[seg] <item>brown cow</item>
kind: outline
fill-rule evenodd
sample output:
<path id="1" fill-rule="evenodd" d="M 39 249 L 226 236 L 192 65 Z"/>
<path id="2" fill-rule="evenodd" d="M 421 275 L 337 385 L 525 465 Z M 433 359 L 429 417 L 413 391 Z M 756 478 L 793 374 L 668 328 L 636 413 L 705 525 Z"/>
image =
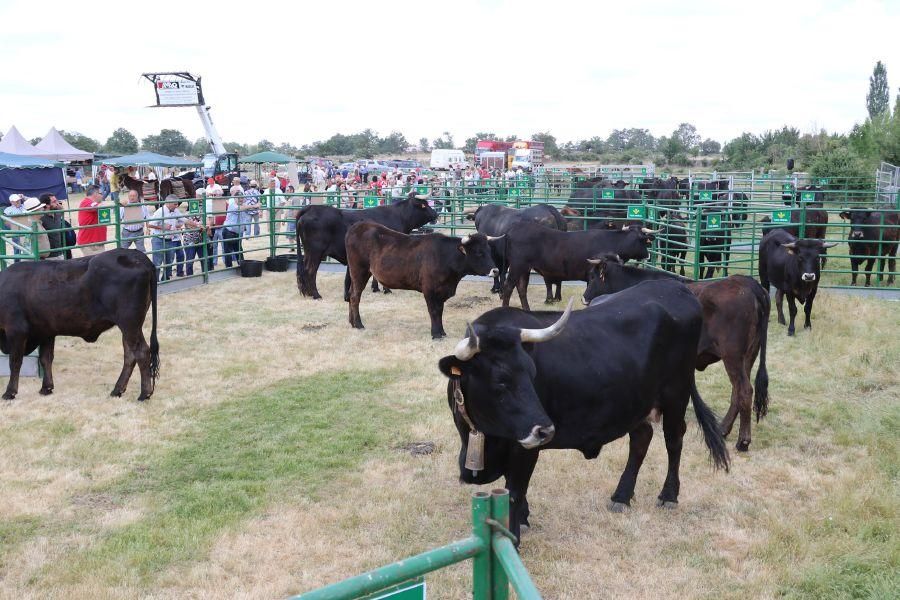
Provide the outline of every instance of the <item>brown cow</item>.
<path id="1" fill-rule="evenodd" d="M 352 327 L 364 329 L 359 313 L 359 301 L 368 281 L 372 275 L 385 286 L 394 289 L 416 290 L 423 293 L 431 320 L 431 332 L 433 340 L 446 336 L 442 323 L 443 304 L 455 294 L 458 283 L 466 274 L 489 275 L 496 271 L 488 245 L 489 237 L 478 233 L 461 238 L 435 234 L 412 236 L 395 231 L 377 223 L 364 221 L 353 225 L 348 229 L 345 241 L 348 270 L 351 281 L 349 320 Z"/>
<path id="2" fill-rule="evenodd" d="M 740 414 L 740 426 L 736 447 L 738 451 L 747 451 L 751 442 L 751 407 L 755 408 L 757 421 L 768 412 L 768 376 L 765 361 L 765 353 L 770 306 L 770 296 L 753 278 L 739 275 L 733 275 L 723 280 L 691 282 L 686 285 L 700 302 L 703 309 L 703 322 L 696 369 L 702 371 L 709 365 L 721 360 L 732 385 L 731 405 L 721 424 L 722 434 L 728 436 L 736 418 Z M 607 294 L 612 294 L 647 280 L 675 278 L 671 273 L 622 265 L 612 256 L 589 261 L 594 264 L 583 299 L 585 303 L 601 303 Z M 755 394 L 750 378 L 751 370 L 758 354 L 760 359 L 755 382 Z"/>

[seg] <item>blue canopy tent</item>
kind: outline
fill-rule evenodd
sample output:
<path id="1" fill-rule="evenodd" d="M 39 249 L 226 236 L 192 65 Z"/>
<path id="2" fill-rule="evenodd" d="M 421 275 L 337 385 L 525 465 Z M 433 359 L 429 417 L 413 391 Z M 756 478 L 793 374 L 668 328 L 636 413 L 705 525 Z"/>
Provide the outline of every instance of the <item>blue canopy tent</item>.
<path id="1" fill-rule="evenodd" d="M 166 156 L 152 152 L 140 152 L 135 154 L 103 159 L 99 162 L 110 166 L 123 167 L 131 166 L 144 167 L 180 167 L 189 168 L 202 166 L 202 162 L 199 161 Z"/>
<path id="2" fill-rule="evenodd" d="M 0 206 L 9 206 L 9 197 L 13 192 L 36 197 L 44 193 L 52 193 L 59 199 L 66 199 L 67 195 L 64 174 L 60 164 L 47 159 L 4 153 L 0 152 Z"/>

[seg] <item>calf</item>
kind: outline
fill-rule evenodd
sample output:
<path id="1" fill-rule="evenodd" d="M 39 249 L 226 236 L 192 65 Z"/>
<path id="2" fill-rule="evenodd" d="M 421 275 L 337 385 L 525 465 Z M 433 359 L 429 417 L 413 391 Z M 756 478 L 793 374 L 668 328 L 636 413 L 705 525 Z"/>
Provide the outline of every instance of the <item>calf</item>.
<path id="1" fill-rule="evenodd" d="M 703 328 L 701 332 L 696 369 L 702 372 L 709 365 L 721 360 L 730 380 L 732 388 L 730 408 L 721 423 L 723 435 L 728 436 L 736 418 L 740 414 L 740 426 L 736 447 L 738 451 L 747 451 L 751 442 L 751 412 L 754 408 L 757 421 L 767 413 L 769 400 L 766 361 L 766 346 L 770 304 L 768 293 L 751 277 L 733 275 L 721 280 L 686 283 L 688 288 L 697 298 L 703 309 Z M 677 278 L 673 274 L 654 270 L 622 265 L 613 257 L 594 259 L 587 288 L 583 296 L 583 303 L 602 302 L 605 297 L 648 280 Z M 759 366 L 753 387 L 751 385 L 751 369 L 759 355 Z"/>
<path id="2" fill-rule="evenodd" d="M 142 252 L 130 249 L 114 249 L 92 257 L 63 261 L 20 262 L 0 272 L 0 349 L 9 356 L 10 379 L 3 399 L 14 399 L 18 391 L 19 373 L 24 356 L 39 348 L 39 360 L 44 371 L 41 395 L 51 394 L 54 387 L 52 374 L 55 340 L 57 336 L 80 337 L 88 342 L 95 342 L 103 332 L 117 325 L 122 333 L 124 352 L 124 365 L 111 394 L 120 397 L 125 390 L 136 363 L 141 373 L 141 390 L 138 400 L 146 400 L 152 395 L 159 370 L 159 345 L 157 339 L 157 280 L 154 265 Z M 143 335 L 142 327 L 148 310 L 152 305 L 152 326 L 149 347 Z"/>
<path id="3" fill-rule="evenodd" d="M 896 211 L 875 211 L 867 209 L 855 209 L 839 213 L 840 218 L 850 221 L 850 230 L 848 237 L 852 275 L 851 285 L 855 286 L 860 266 L 866 261 L 865 287 L 870 287 L 871 271 L 876 259 L 880 259 L 878 271 L 880 282 L 887 259 L 889 270 L 887 285 L 892 285 L 895 279 L 896 257 L 900 232 L 897 219 L 900 214 Z"/>
<path id="4" fill-rule="evenodd" d="M 347 265 L 351 281 L 349 320 L 352 327 L 362 329 L 359 307 L 361 296 L 370 276 L 374 275 L 383 285 L 395 289 L 415 290 L 423 293 L 431 321 L 431 332 L 433 340 L 446 336 L 442 323 L 443 304 L 455 294 L 458 283 L 466 275 L 494 275 L 496 270 L 490 254 L 489 237 L 482 234 L 469 235 L 462 238 L 434 234 L 425 236 L 408 236 L 373 222 L 361 222 L 350 226 L 346 238 Z"/>
<path id="5" fill-rule="evenodd" d="M 509 273 L 502 292 L 503 306 L 508 306 L 513 287 L 517 289 L 523 310 L 530 310 L 527 298 L 527 290 L 529 275 L 532 269 L 550 281 L 580 280 L 587 281 L 589 266 L 588 259 L 608 253 L 616 254 L 624 260 L 643 260 L 649 256 L 648 247 L 656 232 L 637 225 L 628 225 L 616 230 L 608 229 L 564 232 L 552 230 L 532 223 L 521 223 L 509 231 L 505 238 L 506 254 L 509 264 Z"/>
<path id="6" fill-rule="evenodd" d="M 780 229 L 775 229 L 766 234 L 760 244 L 759 253 L 759 272 L 761 285 L 767 292 L 772 284 L 776 289 L 776 302 L 779 324 L 785 325 L 783 310 L 783 297 L 787 294 L 790 316 L 788 335 L 792 336 L 795 332 L 795 318 L 797 311 L 795 299 L 804 304 L 805 319 L 804 328 L 811 328 L 811 312 L 820 278 L 820 264 L 821 256 L 826 248 L 833 247 L 837 243 L 825 243 L 816 239 L 799 239 Z"/>

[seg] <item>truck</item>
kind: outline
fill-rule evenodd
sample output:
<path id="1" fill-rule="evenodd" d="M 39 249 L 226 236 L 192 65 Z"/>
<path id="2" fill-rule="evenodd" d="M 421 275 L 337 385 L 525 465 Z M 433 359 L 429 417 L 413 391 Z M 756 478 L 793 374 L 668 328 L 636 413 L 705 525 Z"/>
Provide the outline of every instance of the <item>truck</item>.
<path id="1" fill-rule="evenodd" d="M 474 155 L 474 160 L 476 165 L 482 166 L 482 157 L 486 154 L 491 154 L 494 158 L 497 153 L 501 153 L 505 156 L 512 147 L 512 142 L 507 142 L 499 140 L 477 140 Z M 504 158 L 502 169 L 508 168 L 508 161 Z"/>
<path id="2" fill-rule="evenodd" d="M 446 170 L 462 168 L 467 168 L 468 164 L 462 150 L 454 149 L 433 149 L 431 155 L 430 168 L 436 170 Z"/>
<path id="3" fill-rule="evenodd" d="M 519 141 L 513 142 L 511 151 L 512 157 L 509 167 L 514 169 L 519 168 L 529 171 L 536 167 L 543 166 L 544 156 L 544 142 L 530 141 Z"/>

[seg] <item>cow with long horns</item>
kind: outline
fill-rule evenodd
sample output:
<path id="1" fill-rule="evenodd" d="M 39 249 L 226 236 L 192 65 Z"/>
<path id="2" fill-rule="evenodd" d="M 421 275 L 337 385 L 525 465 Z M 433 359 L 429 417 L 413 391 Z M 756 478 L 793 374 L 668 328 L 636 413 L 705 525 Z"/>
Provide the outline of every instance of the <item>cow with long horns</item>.
<path id="1" fill-rule="evenodd" d="M 528 311 L 527 286 L 531 269 L 544 277 L 545 281 L 557 281 L 578 280 L 587 282 L 590 269 L 589 259 L 607 254 L 614 254 L 625 260 L 643 260 L 649 256 L 648 248 L 656 231 L 637 225 L 626 225 L 616 229 L 597 229 L 564 232 L 555 230 L 530 222 L 525 222 L 511 228 L 505 237 L 505 255 L 509 264 L 509 273 L 505 281 L 501 294 L 503 305 L 508 307 L 513 288 L 517 289 L 522 308 Z"/>
<path id="2" fill-rule="evenodd" d="M 680 488 L 679 469 L 687 405 L 691 400 L 706 444 L 717 467 L 728 468 L 729 456 L 715 416 L 697 393 L 694 371 L 702 324 L 701 304 L 682 283 L 667 280 L 646 282 L 613 295 L 601 304 L 573 313 L 571 300 L 565 312 L 527 312 L 510 308 L 495 308 L 474 320 L 452 354 L 439 360 L 440 371 L 449 378 L 448 400 L 462 444 L 459 460 L 461 482 L 482 485 L 504 476 L 511 500 L 510 528 L 517 537 L 528 516 L 527 490 L 540 450 L 576 449 L 589 459 L 597 458 L 603 446 L 627 434 L 630 438 L 628 461 L 608 508 L 616 512 L 624 510 L 633 498 L 636 478 L 654 433 L 650 422 L 661 417 L 668 458 L 668 472 L 657 502 L 660 507 L 676 507 Z"/>
<path id="3" fill-rule="evenodd" d="M 303 296 L 309 296 L 316 300 L 321 298 L 316 283 L 317 271 L 322 260 L 329 256 L 343 264 L 347 264 L 345 237 L 350 226 L 361 221 L 375 222 L 393 230 L 407 234 L 418 227 L 437 221 L 437 212 L 429 205 L 430 195 L 420 195 L 413 191 L 405 199 L 388 206 L 382 206 L 361 210 L 344 210 L 325 205 L 310 205 L 298 210 L 296 232 L 299 252 L 302 247 L 302 253 L 298 258 L 296 273 L 298 288 Z M 350 275 L 348 270 L 346 274 L 344 299 L 349 301 Z"/>
<path id="4" fill-rule="evenodd" d="M 431 336 L 435 339 L 447 336 L 441 321 L 445 302 L 455 295 L 458 284 L 465 275 L 494 275 L 496 271 L 488 243 L 493 238 L 480 234 L 467 235 L 461 238 L 435 234 L 423 236 L 409 236 L 373 222 L 359 222 L 349 228 L 345 241 L 348 270 L 351 281 L 351 290 L 349 304 L 349 319 L 352 327 L 362 329 L 363 325 L 359 313 L 359 301 L 369 279 L 372 275 L 385 286 L 395 289 L 415 290 L 423 293 L 431 321 Z"/>

